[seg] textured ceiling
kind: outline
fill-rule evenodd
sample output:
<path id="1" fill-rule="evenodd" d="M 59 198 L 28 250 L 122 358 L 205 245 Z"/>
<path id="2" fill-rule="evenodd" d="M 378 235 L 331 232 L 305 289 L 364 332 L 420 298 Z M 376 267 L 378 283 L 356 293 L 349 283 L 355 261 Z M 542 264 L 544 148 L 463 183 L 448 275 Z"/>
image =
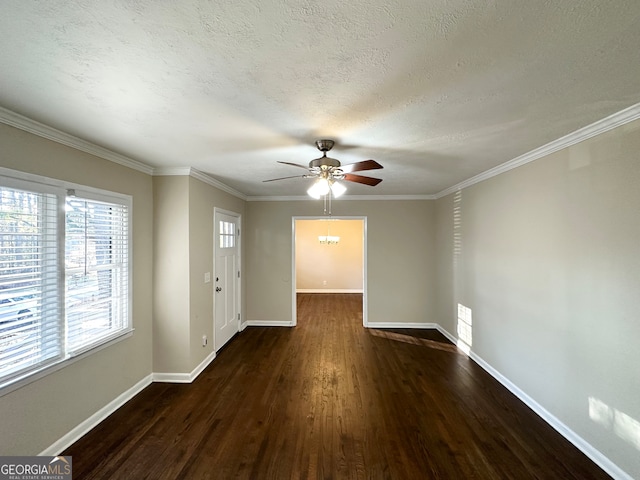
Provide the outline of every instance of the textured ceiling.
<path id="1" fill-rule="evenodd" d="M 154 167 L 193 167 L 250 196 L 304 195 L 308 181 L 295 179 L 263 184 L 263 179 L 300 174 L 297 168 L 276 164 L 277 160 L 306 164 L 320 155 L 312 143 L 319 138 L 333 138 L 338 142 L 331 155 L 345 163 L 374 158 L 386 167 L 370 174 L 384 180 L 378 187 L 349 184 L 349 194 L 410 195 L 434 194 L 640 101 L 640 4 L 639 0 L 556 1 L 368 0 L 336 1 L 250 0 L 184 1 L 62 1 L 2 0 L 0 59 L 0 106 Z"/>

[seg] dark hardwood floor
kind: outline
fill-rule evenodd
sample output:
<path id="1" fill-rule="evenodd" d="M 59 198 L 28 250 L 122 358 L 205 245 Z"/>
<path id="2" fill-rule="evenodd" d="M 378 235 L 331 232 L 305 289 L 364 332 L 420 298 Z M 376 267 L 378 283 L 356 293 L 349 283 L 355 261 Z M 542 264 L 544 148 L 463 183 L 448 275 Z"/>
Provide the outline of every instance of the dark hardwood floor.
<path id="1" fill-rule="evenodd" d="M 193 384 L 152 384 L 62 454 L 73 456 L 74 479 L 384 479 L 606 479 L 605 473 L 435 330 L 369 330 L 362 327 L 361 295 L 302 294 L 298 299 L 298 326 L 294 328 L 248 328 L 231 341 Z"/>

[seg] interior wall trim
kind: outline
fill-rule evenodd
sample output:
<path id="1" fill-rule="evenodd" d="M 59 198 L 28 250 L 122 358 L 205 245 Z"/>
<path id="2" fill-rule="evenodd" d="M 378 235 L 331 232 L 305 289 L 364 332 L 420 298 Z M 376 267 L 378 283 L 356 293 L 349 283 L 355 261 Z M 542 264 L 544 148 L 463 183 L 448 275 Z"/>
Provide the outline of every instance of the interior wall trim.
<path id="1" fill-rule="evenodd" d="M 367 328 L 376 329 L 437 329 L 438 325 L 434 323 L 424 323 L 412 322 L 414 323 L 400 322 L 397 323 L 393 322 L 368 322 L 366 326 Z"/>
<path id="2" fill-rule="evenodd" d="M 300 195 L 298 196 L 248 196 L 246 201 L 253 202 L 258 201 L 262 202 L 267 201 L 317 201 L 308 195 Z"/>
<path id="3" fill-rule="evenodd" d="M 458 339 L 438 324 L 434 324 L 437 326 L 435 328 L 442 334 L 452 343 L 456 346 Z"/>
<path id="4" fill-rule="evenodd" d="M 216 352 L 211 352 L 191 373 L 153 373 L 153 382 L 164 383 L 192 383 L 202 372 L 216 357 Z"/>
<path id="5" fill-rule="evenodd" d="M 0 107 L 0 122 L 19 129 L 90 154 L 124 166 L 150 175 L 153 173 L 153 168 L 144 163 L 130 158 L 94 144 L 41 123 L 16 113 L 4 108 Z"/>
<path id="6" fill-rule="evenodd" d="M 372 201 L 378 200 L 383 201 L 395 201 L 418 200 L 434 200 L 438 198 L 434 195 L 351 195 L 345 194 L 335 201 L 361 201 L 365 200 Z M 250 202 L 257 201 L 318 201 L 307 195 L 301 195 L 299 196 L 247 196 L 246 200 Z"/>
<path id="7" fill-rule="evenodd" d="M 478 355 L 472 349 L 469 353 L 469 358 L 471 359 L 530 408 L 547 423 L 595 463 L 615 480 L 634 480 L 631 476 L 625 472 L 607 457 L 571 429 L 508 379 Z M 457 338 L 440 326 L 436 324 L 436 328 L 451 341 L 455 345 L 457 342 Z"/>
<path id="8" fill-rule="evenodd" d="M 212 177 L 196 169 L 191 168 L 190 176 L 221 190 L 245 201 L 247 200 L 247 196 L 240 192 Z"/>
<path id="9" fill-rule="evenodd" d="M 0 122 L 5 124 L 75 149 L 144 173 L 150 175 L 187 175 L 198 179 L 210 185 L 246 201 L 247 196 L 210 176 L 191 167 L 167 168 L 154 168 L 144 163 L 64 132 L 16 113 L 0 106 Z"/>
<path id="10" fill-rule="evenodd" d="M 521 166 L 588 139 L 613 129 L 631 122 L 640 118 L 640 102 L 623 110 L 582 128 L 551 142 L 477 175 L 446 189 L 434 195 L 434 199 L 438 199 Z"/>
<path id="11" fill-rule="evenodd" d="M 248 320 L 242 325 L 246 326 L 243 328 L 250 327 L 293 327 L 292 322 L 290 321 L 263 320 L 262 320 Z"/>
<path id="12" fill-rule="evenodd" d="M 191 167 L 177 168 L 154 168 L 144 163 L 117 153 L 23 116 L 0 106 L 0 122 L 19 129 L 133 169 L 151 175 L 189 175 L 246 201 L 279 201 L 312 200 L 307 196 L 248 196 L 230 187 L 210 176 Z M 381 195 L 343 196 L 340 200 L 435 200 L 551 154 L 555 152 L 640 118 L 640 102 L 611 115 L 513 159 L 432 195 Z"/>
<path id="13" fill-rule="evenodd" d="M 86 434 L 149 385 L 154 382 L 179 383 L 192 383 L 202 372 L 216 357 L 216 352 L 211 352 L 191 373 L 152 373 L 141 380 L 132 387 L 124 392 L 77 426 L 39 454 L 41 456 L 55 456 L 59 454 Z"/>
<path id="14" fill-rule="evenodd" d="M 145 388 L 152 383 L 152 375 L 148 375 L 106 405 L 74 428 L 50 446 L 41 452 L 38 456 L 56 456 L 78 440 L 86 434 Z"/>
<path id="15" fill-rule="evenodd" d="M 153 383 L 192 383 L 192 379 L 190 373 L 159 373 L 155 372 L 157 373 L 153 373 Z"/>
<path id="16" fill-rule="evenodd" d="M 472 350 L 469 355 L 471 359 L 509 390 L 524 403 L 529 407 L 552 427 L 616 480 L 633 480 L 633 478 L 621 469 L 603 454 L 534 400 L 475 353 Z"/>
<path id="17" fill-rule="evenodd" d="M 296 293 L 309 293 L 332 294 L 339 294 L 344 293 L 348 294 L 352 293 L 359 294 L 363 293 L 363 289 L 323 289 L 319 288 L 317 289 L 296 289 Z"/>
<path id="18" fill-rule="evenodd" d="M 197 179 L 207 184 L 232 195 L 245 201 L 249 200 L 247 196 L 212 177 L 192 167 L 175 167 L 173 168 L 157 168 L 153 169 L 153 176 L 189 176 Z"/>
<path id="19" fill-rule="evenodd" d="M 625 472 L 608 458 L 543 407 L 474 352 L 470 351 L 469 358 L 477 364 L 530 408 L 547 423 L 595 463 L 615 480 L 634 480 L 631 476 Z M 457 338 L 437 323 L 398 323 L 383 322 L 366 325 L 370 328 L 423 329 L 436 329 L 455 345 L 457 344 Z"/>

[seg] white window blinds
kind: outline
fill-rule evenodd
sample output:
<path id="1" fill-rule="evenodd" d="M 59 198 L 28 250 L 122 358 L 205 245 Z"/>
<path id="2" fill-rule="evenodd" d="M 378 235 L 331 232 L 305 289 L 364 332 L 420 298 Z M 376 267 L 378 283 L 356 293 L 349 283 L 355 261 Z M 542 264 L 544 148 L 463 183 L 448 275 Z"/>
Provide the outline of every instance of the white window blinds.
<path id="1" fill-rule="evenodd" d="M 10 379 L 37 366 L 43 366 L 60 358 L 63 354 L 60 339 L 62 331 L 60 316 L 57 273 L 59 260 L 58 252 L 57 211 L 58 202 L 57 195 L 11 188 L 1 188 L 0 194 L 0 379 Z"/>
<path id="2" fill-rule="evenodd" d="M 92 349 L 131 331 L 129 282 L 130 274 L 130 202 L 129 197 L 73 190 L 70 195 L 59 186 L 19 180 L 0 176 L 0 388 Z"/>
<path id="3" fill-rule="evenodd" d="M 68 196 L 66 204 L 65 257 L 65 304 L 67 331 L 67 348 L 71 354 L 76 354 L 128 328 L 128 211 L 127 206 Z"/>

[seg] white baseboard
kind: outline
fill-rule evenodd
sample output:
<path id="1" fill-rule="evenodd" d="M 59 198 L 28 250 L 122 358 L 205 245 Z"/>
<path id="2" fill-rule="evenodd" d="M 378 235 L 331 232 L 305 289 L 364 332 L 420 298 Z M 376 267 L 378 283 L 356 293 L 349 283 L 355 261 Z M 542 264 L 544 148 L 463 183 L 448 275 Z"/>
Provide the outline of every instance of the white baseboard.
<path id="1" fill-rule="evenodd" d="M 472 350 L 468 353 L 470 358 L 530 408 L 546 422 L 601 468 L 615 480 L 632 480 L 634 479 L 589 443 L 577 434 L 533 399 L 475 353 Z M 457 345 L 457 338 L 440 326 L 436 324 L 436 328 L 453 343 Z"/>
<path id="2" fill-rule="evenodd" d="M 188 373 L 153 373 L 153 382 L 158 383 L 192 383 L 191 375 Z"/>
<path id="3" fill-rule="evenodd" d="M 381 329 L 437 329 L 439 325 L 432 323 L 405 323 L 383 322 L 369 322 L 364 326 L 368 328 Z"/>
<path id="4" fill-rule="evenodd" d="M 246 326 L 267 327 L 290 327 L 294 326 L 291 321 L 286 321 L 264 320 L 247 320 L 245 323 Z"/>
<path id="5" fill-rule="evenodd" d="M 442 334 L 452 343 L 456 345 L 458 341 L 458 339 L 451 334 L 441 326 L 439 324 L 435 324 L 436 326 L 435 328 Z"/>
<path id="6" fill-rule="evenodd" d="M 407 329 L 435 329 L 445 336 L 449 341 L 455 345 L 457 344 L 457 339 L 446 330 L 438 324 L 434 323 L 403 323 L 381 322 L 370 322 L 364 327 L 371 328 L 383 328 L 387 329 L 391 328 L 400 329 L 406 328 Z"/>
<path id="7" fill-rule="evenodd" d="M 99 410 L 39 454 L 41 456 L 56 456 L 78 440 L 86 434 L 145 388 L 152 383 L 152 375 L 148 375 Z"/>
<path id="8" fill-rule="evenodd" d="M 363 293 L 363 289 L 296 289 L 296 293 L 359 293 Z"/>
<path id="9" fill-rule="evenodd" d="M 153 382 L 184 383 L 192 383 L 207 366 L 214 360 L 216 356 L 215 352 L 211 352 L 191 373 L 152 373 L 124 392 L 100 410 L 84 421 L 38 455 L 45 456 L 56 456 L 65 449 L 78 440 L 132 398 Z"/>
<path id="10" fill-rule="evenodd" d="M 191 372 L 192 381 L 196 379 L 202 372 L 216 357 L 216 353 L 217 352 L 213 351 Z"/>
<path id="11" fill-rule="evenodd" d="M 161 383 L 192 383 L 199 375 L 216 357 L 216 352 L 211 352 L 191 373 L 153 373 L 153 381 Z"/>

